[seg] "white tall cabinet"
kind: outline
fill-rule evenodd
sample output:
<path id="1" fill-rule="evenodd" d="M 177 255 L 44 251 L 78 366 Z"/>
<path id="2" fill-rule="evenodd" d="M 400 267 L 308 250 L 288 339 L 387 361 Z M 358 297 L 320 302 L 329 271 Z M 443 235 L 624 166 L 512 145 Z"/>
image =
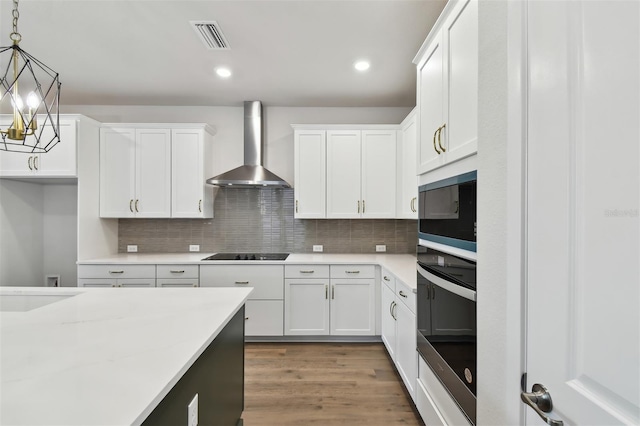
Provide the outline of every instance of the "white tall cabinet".
<path id="1" fill-rule="evenodd" d="M 417 66 L 418 131 L 419 138 L 417 166 L 419 175 L 477 153 L 478 46 L 478 7 L 477 0 L 450 1 L 413 61 Z"/>
<path id="2" fill-rule="evenodd" d="M 171 217 L 171 131 L 165 128 L 156 128 L 102 127 L 100 137 L 100 217 Z"/>
<path id="3" fill-rule="evenodd" d="M 317 129 L 296 129 L 294 135 L 295 183 L 294 190 L 295 204 L 294 217 L 300 219 L 326 218 L 326 131 Z"/>
<path id="4" fill-rule="evenodd" d="M 418 188 L 416 152 L 417 134 L 417 110 L 415 107 L 402 122 L 400 125 L 398 145 L 398 159 L 397 214 L 396 218 L 405 219 L 418 219 Z"/>

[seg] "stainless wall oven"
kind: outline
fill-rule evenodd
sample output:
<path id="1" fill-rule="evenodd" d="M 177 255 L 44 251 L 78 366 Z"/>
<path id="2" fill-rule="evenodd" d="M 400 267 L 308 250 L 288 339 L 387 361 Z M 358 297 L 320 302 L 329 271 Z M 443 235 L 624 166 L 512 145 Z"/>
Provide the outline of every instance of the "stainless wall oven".
<path id="1" fill-rule="evenodd" d="M 473 425 L 476 421 L 476 261 L 453 255 L 446 252 L 419 245 L 417 251 L 417 343 L 419 353 Z"/>

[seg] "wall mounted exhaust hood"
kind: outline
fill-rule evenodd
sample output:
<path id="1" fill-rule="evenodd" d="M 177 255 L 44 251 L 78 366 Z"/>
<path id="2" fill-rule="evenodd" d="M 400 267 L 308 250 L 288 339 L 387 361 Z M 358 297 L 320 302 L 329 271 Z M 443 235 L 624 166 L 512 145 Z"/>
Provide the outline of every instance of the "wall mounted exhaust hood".
<path id="1" fill-rule="evenodd" d="M 244 165 L 231 170 L 206 180 L 206 183 L 217 186 L 232 188 L 257 188 L 268 187 L 291 188 L 288 183 L 267 169 L 263 167 L 263 156 L 264 150 L 262 118 L 262 105 L 260 101 L 244 101 Z"/>

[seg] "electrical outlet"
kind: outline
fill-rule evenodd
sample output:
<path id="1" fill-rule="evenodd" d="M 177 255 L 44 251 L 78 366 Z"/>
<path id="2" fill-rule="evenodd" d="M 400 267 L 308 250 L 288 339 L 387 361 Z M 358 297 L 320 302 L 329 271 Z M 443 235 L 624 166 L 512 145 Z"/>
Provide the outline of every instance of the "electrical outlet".
<path id="1" fill-rule="evenodd" d="M 127 252 L 137 252 L 138 250 L 138 246 L 136 245 L 127 245 Z"/>
<path id="2" fill-rule="evenodd" d="M 200 246 L 198 245 L 189 245 L 189 251 L 192 252 L 199 252 L 200 250 Z"/>
<path id="3" fill-rule="evenodd" d="M 386 252 L 386 245 L 376 245 L 375 250 L 376 248 L 376 252 Z"/>
<path id="4" fill-rule="evenodd" d="M 198 394 L 196 393 L 194 397 L 188 406 L 188 420 L 187 425 L 190 426 L 197 426 L 198 424 Z"/>
<path id="5" fill-rule="evenodd" d="M 313 245 L 313 252 L 323 252 L 323 245 Z"/>

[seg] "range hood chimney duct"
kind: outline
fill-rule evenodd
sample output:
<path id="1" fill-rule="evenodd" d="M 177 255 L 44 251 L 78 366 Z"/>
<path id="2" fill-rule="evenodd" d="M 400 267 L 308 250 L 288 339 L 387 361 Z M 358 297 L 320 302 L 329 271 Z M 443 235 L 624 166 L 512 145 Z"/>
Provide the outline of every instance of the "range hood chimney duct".
<path id="1" fill-rule="evenodd" d="M 231 170 L 214 177 L 207 179 L 206 183 L 217 186 L 232 188 L 258 188 L 267 187 L 290 188 L 288 183 L 267 169 L 263 167 L 264 146 L 263 135 L 262 112 L 262 105 L 260 101 L 244 101 L 244 165 Z"/>

